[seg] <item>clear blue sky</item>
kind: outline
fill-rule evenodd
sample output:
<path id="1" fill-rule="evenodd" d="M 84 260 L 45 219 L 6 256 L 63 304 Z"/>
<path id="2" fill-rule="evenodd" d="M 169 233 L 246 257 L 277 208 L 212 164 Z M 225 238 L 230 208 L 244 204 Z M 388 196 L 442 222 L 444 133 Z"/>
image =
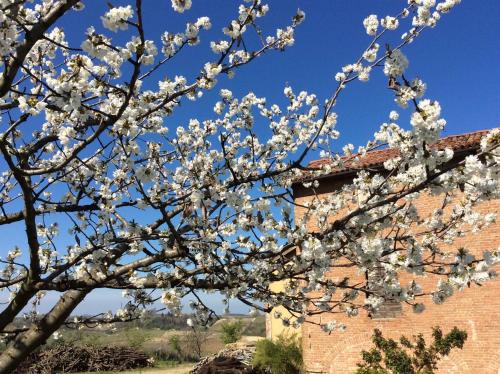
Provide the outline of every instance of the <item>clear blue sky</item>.
<path id="1" fill-rule="evenodd" d="M 282 89 L 288 82 L 296 91 L 303 90 L 316 93 L 321 100 L 328 97 L 335 86 L 334 75 L 343 65 L 353 62 L 370 40 L 361 24 L 364 17 L 372 13 L 382 16 L 396 14 L 406 2 L 402 0 L 315 0 L 270 1 L 270 14 L 263 19 L 263 25 L 270 33 L 273 26 L 285 26 L 298 7 L 306 11 L 306 21 L 296 30 L 296 44 L 284 53 L 273 52 L 239 70 L 234 80 L 220 79 L 218 87 L 195 103 L 185 102 L 177 113 L 167 120 L 170 126 L 175 127 L 194 117 L 201 118 L 214 117 L 212 110 L 219 88 L 230 88 L 238 97 L 251 91 L 271 102 L 283 103 Z M 464 0 L 449 14 L 444 16 L 435 29 L 428 30 L 405 50 L 410 62 L 408 77 L 420 76 L 428 85 L 427 97 L 439 101 L 443 109 L 443 116 L 448 122 L 445 135 L 496 127 L 500 125 L 500 4 L 498 0 Z M 228 0 L 193 0 L 193 9 L 181 15 L 174 13 L 168 0 L 145 0 L 146 37 L 157 40 L 163 31 L 178 32 L 184 30 L 186 22 L 208 14 L 214 25 L 211 31 L 201 33 L 202 44 L 186 50 L 161 73 L 172 77 L 178 73 L 193 78 L 205 62 L 214 59 L 207 42 L 218 38 L 222 28 L 236 13 L 239 2 Z M 339 115 L 338 128 L 342 134 L 338 149 L 345 143 L 364 144 L 382 122 L 386 121 L 389 111 L 397 108 L 386 85 L 386 77 L 378 71 L 373 73 L 369 83 L 355 82 L 341 97 L 336 109 Z M 105 1 L 89 1 L 85 11 L 73 14 L 61 24 L 74 42 L 81 39 L 82 32 L 92 23 L 98 30 L 102 29 L 99 17 L 106 9 Z M 90 297 L 78 310 L 83 313 L 104 309 L 115 309 L 123 301 L 118 294 L 100 290 Z M 10 237 L 4 241 L 6 230 L 0 230 L 4 246 L 0 253 L 6 253 L 14 243 L 24 242 L 24 233 L 20 225 L 18 230 L 9 229 Z M 212 305 L 219 305 L 215 296 L 209 296 Z M 237 306 L 233 311 L 246 311 L 247 307 Z M 124 1 L 110 1 L 117 6 Z M 400 29 L 393 34 L 400 35 Z M 402 121 L 402 126 L 410 126 Z"/>
<path id="2" fill-rule="evenodd" d="M 397 13 L 407 2 L 403 0 L 314 0 L 270 1 L 270 12 L 263 20 L 263 26 L 270 33 L 273 26 L 284 26 L 299 7 L 306 12 L 306 21 L 297 29 L 295 45 L 284 53 L 272 52 L 238 71 L 235 80 L 220 79 L 219 87 L 196 103 L 187 102 L 170 121 L 175 127 L 190 117 L 213 117 L 212 108 L 219 88 L 228 88 L 241 95 L 251 91 L 272 101 L 283 102 L 282 89 L 287 82 L 296 90 L 305 90 L 316 93 L 319 98 L 327 98 L 334 87 L 333 75 L 344 65 L 353 62 L 369 41 L 362 25 L 364 17 L 372 13 L 383 16 Z M 444 15 L 436 28 L 428 30 L 404 51 L 410 59 L 409 77 L 418 76 L 428 84 L 427 96 L 440 102 L 443 108 L 443 116 L 449 122 L 445 134 L 453 134 L 498 126 L 500 117 L 500 41 L 500 3 L 496 0 L 464 0 L 450 14 Z M 201 45 L 186 50 L 163 72 L 169 75 L 182 74 L 190 78 L 200 70 L 203 62 L 215 59 L 207 43 L 221 35 L 221 30 L 236 13 L 239 2 L 230 0 L 194 0 L 191 10 L 182 14 L 173 13 L 168 0 L 155 1 L 145 0 L 146 37 L 157 40 L 160 33 L 166 30 L 173 32 L 183 31 L 186 23 L 206 14 L 211 17 L 214 27 L 208 32 L 201 32 Z M 350 142 L 357 144 L 366 142 L 381 123 L 387 120 L 387 113 L 396 107 L 386 85 L 386 78 L 380 71 L 373 74 L 369 83 L 356 82 L 341 98 L 337 107 L 339 115 L 339 129 L 343 135 L 340 143 Z M 71 35 L 78 34 L 92 22 L 101 28 L 98 18 L 105 8 L 104 1 L 94 1 L 83 12 L 74 14 L 65 27 Z M 401 28 L 391 34 L 398 37 L 401 33 Z M 110 1 L 116 5 L 125 1 Z"/>

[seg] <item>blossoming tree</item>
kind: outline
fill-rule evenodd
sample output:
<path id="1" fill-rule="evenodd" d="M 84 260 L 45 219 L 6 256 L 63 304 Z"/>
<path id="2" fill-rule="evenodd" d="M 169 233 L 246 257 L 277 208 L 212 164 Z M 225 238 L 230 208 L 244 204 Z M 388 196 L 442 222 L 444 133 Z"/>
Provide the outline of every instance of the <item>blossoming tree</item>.
<path id="1" fill-rule="evenodd" d="M 1 0 L 0 150 L 1 154 L 0 228 L 23 224 L 26 238 L 2 256 L 0 286 L 11 297 L 0 313 L 0 331 L 8 343 L 0 358 L 0 373 L 10 372 L 30 352 L 45 341 L 63 324 L 71 327 L 135 319 L 158 298 L 173 312 L 180 312 L 182 297 L 190 295 L 197 301 L 190 303 L 197 319 L 207 323 L 215 313 L 205 306 L 199 292 L 219 291 L 226 299 L 236 298 L 254 308 L 266 311 L 281 303 L 297 317 L 295 324 L 302 323 L 314 304 L 332 312 L 348 301 L 352 308 L 370 307 L 358 294 L 375 304 L 397 288 L 400 299 L 419 307 L 418 299 L 425 296 L 416 283 L 409 286 L 398 284 L 397 272 L 434 272 L 431 253 L 442 255 L 440 281 L 432 297 L 440 303 L 457 287 L 491 278 L 490 266 L 499 260 L 498 252 L 485 248 L 484 259 L 475 258 L 463 250 L 451 258 L 441 251 L 442 242 L 452 243 L 465 224 L 478 228 L 493 221 L 494 215 L 483 216 L 474 211 L 475 204 L 498 196 L 498 131 L 485 137 L 479 153 L 452 164 L 453 150 L 431 148 L 445 125 L 438 102 L 425 99 L 425 83 L 404 75 L 408 62 L 402 49 L 435 24 L 460 1 L 410 0 L 401 12 L 392 16 L 369 15 L 363 23 L 371 40 L 359 58 L 336 74 L 331 97 L 321 98 L 285 86 L 286 108 L 250 93 L 238 99 L 227 89 L 220 89 L 220 100 L 214 104 L 215 119 L 194 119 L 175 129 L 165 123 L 184 100 L 196 101 L 204 91 L 214 89 L 219 75 L 233 76 L 236 69 L 273 50 L 283 50 L 294 44 L 294 31 L 306 17 L 299 9 L 287 27 L 268 31 L 258 25 L 269 9 L 261 0 L 246 0 L 215 41 L 210 42 L 214 58 L 201 64 L 198 76 L 164 78 L 164 68 L 180 51 L 198 44 L 204 30 L 212 26 L 208 16 L 187 24 L 184 32 L 159 35 L 146 35 L 141 0 L 129 5 L 103 9 L 102 22 L 107 31 L 101 35 L 90 25 L 78 45 L 70 45 L 60 24 L 65 15 L 83 8 L 84 0 L 46 1 Z M 354 154 L 352 144 L 344 147 L 344 156 L 330 151 L 338 136 L 334 108 L 343 91 L 355 80 L 366 81 L 380 66 L 399 106 L 412 112 L 410 131 L 399 126 L 395 111 L 367 145 Z M 317 186 L 317 178 L 342 165 L 346 158 L 358 159 L 371 149 L 388 146 L 401 150 L 399 157 L 386 164 L 386 172 L 372 173 L 362 170 L 343 193 L 307 206 L 320 223 L 318 232 L 308 233 L 303 222 L 293 222 L 291 184 L 307 172 L 309 186 Z M 426 223 L 426 242 L 402 235 L 370 240 L 365 233 L 380 233 L 396 223 L 407 226 L 420 220 L 412 201 L 423 191 L 445 193 L 444 205 L 455 204 L 450 217 L 437 212 Z M 383 256 L 392 288 L 372 290 L 364 284 L 328 281 L 323 276 L 332 261 L 347 259 L 364 271 Z M 103 288 L 124 290 L 127 306 L 113 314 L 99 314 L 88 319 L 67 318 L 90 292 Z M 62 295 L 47 314 L 30 316 L 35 320 L 23 328 L 14 328 L 12 321 L 51 290 Z M 332 159 L 321 168 L 308 171 L 304 160 L 311 154 Z M 270 282 L 293 278 L 286 295 L 273 293 Z M 400 44 L 380 48 L 385 36 L 403 28 Z M 189 11 L 192 0 L 171 0 L 174 12 Z M 257 136 L 254 125 L 268 124 L 270 136 Z M 321 300 L 309 296 L 312 288 L 324 291 Z M 291 262 L 286 254 L 297 247 L 299 255 Z M 458 201 L 448 198 L 465 185 Z M 116 34 L 127 40 L 123 45 L 112 41 Z M 331 332 L 333 323 L 322 326 Z"/>

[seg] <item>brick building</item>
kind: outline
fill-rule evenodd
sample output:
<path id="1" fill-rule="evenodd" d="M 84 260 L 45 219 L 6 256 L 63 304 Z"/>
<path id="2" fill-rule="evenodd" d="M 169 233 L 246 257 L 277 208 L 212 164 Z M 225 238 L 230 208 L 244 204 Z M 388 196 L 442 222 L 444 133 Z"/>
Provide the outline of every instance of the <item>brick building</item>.
<path id="1" fill-rule="evenodd" d="M 385 337 L 399 338 L 402 334 L 409 337 L 422 332 L 426 338 L 430 337 L 432 327 L 438 325 L 446 332 L 454 326 L 467 330 L 468 338 L 463 350 L 455 350 L 439 363 L 439 373 L 469 373 L 500 374 L 500 280 L 496 279 L 487 283 L 484 287 L 473 286 L 462 291 L 458 291 L 442 305 L 434 305 L 430 299 L 425 300 L 426 308 L 422 314 L 415 314 L 407 304 L 389 303 L 383 306 L 377 315 L 371 315 L 361 310 L 359 316 L 350 318 L 341 313 L 332 315 L 322 314 L 310 317 L 312 321 L 320 323 L 334 319 L 347 325 L 346 332 L 334 332 L 330 335 L 322 331 L 317 325 L 304 323 L 301 328 L 303 354 L 307 373 L 329 374 L 344 373 L 353 373 L 357 368 L 356 363 L 360 361 L 360 352 L 371 347 L 371 336 L 375 328 L 381 329 Z M 466 247 L 480 257 L 484 250 L 490 250 L 500 246 L 500 223 L 497 222 L 475 235 L 469 234 L 459 239 L 453 244 L 453 248 Z M 454 149 L 456 159 L 461 159 L 477 150 L 481 139 L 488 131 L 476 132 L 443 138 L 439 143 L 439 147 L 450 147 Z M 320 180 L 320 186 L 316 190 L 316 194 L 323 197 L 350 182 L 355 174 L 355 170 L 346 169 L 338 170 Z M 387 149 L 369 153 L 363 160 L 361 166 L 373 169 L 381 168 L 384 161 L 396 155 L 395 150 Z M 417 203 L 417 207 L 423 216 L 432 212 L 443 199 L 422 194 Z M 301 205 L 313 197 L 312 191 L 298 182 L 294 187 L 295 201 Z M 273 338 L 282 331 L 281 322 L 276 320 L 270 315 L 267 322 L 268 337 Z M 342 278 L 348 276 L 354 279 L 359 278 L 355 270 L 337 269 L 328 275 L 335 278 Z M 494 200 L 479 206 L 480 211 L 500 213 L 500 200 Z M 431 276 L 417 277 L 424 290 L 434 288 L 437 280 Z M 401 274 L 400 278 L 402 285 L 407 283 L 412 279 L 410 274 Z M 295 212 L 296 219 L 302 217 L 304 209 L 297 205 Z M 308 230 L 315 230 L 314 223 L 309 222 Z M 314 161 L 311 166 L 316 166 L 325 160 Z M 280 288 L 280 284 L 273 287 Z"/>

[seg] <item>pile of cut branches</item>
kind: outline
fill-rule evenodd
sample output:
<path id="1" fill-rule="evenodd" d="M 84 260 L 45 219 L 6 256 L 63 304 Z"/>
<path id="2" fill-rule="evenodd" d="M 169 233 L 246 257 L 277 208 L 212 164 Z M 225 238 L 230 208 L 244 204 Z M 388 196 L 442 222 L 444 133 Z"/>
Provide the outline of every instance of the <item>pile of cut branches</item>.
<path id="1" fill-rule="evenodd" d="M 87 346 L 78 346 L 66 343 L 60 343 L 32 353 L 17 369 L 13 374 L 41 374 L 66 373 L 86 371 L 119 371 L 129 369 L 146 367 L 151 365 L 151 360 L 146 354 L 129 347 L 112 346 L 108 347 L 85 345 Z"/>
<path id="2" fill-rule="evenodd" d="M 214 355 L 206 357 L 199 362 L 190 372 L 190 374 L 262 374 L 262 371 L 252 367 L 252 358 L 255 352 L 255 345 L 235 343 L 233 344 L 229 344 L 221 351 Z"/>

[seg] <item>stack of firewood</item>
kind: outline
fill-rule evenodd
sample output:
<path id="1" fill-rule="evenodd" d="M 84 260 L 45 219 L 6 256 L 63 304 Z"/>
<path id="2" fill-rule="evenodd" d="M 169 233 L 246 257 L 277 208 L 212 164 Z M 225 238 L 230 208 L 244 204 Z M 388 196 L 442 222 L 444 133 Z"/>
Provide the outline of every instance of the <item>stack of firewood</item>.
<path id="1" fill-rule="evenodd" d="M 218 353 L 214 355 L 206 357 L 199 362 L 190 372 L 190 374 L 261 374 L 262 372 L 252 367 L 252 359 L 255 352 L 255 345 L 247 345 L 235 344 L 233 345 L 229 345 Z"/>
<path id="2" fill-rule="evenodd" d="M 151 365 L 151 360 L 146 354 L 129 347 L 123 347 L 77 346 L 70 344 L 60 343 L 33 353 L 22 364 L 13 374 L 50 374 L 63 372 L 65 373 L 87 371 L 119 371 L 129 369 L 146 367 Z"/>

